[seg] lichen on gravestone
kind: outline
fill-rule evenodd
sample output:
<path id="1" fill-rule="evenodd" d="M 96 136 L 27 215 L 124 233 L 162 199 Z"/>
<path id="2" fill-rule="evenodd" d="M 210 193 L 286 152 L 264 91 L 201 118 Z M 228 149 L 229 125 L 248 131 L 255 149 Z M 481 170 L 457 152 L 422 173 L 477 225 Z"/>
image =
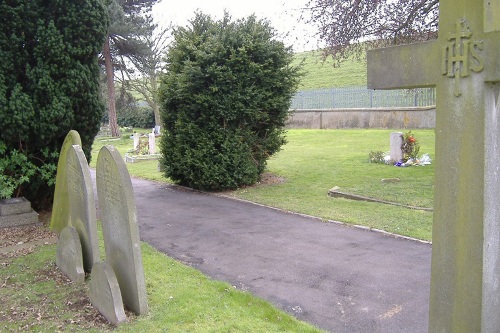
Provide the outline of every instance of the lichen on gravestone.
<path id="1" fill-rule="evenodd" d="M 79 133 L 72 129 L 66 136 L 60 151 L 59 159 L 57 167 L 57 171 L 53 205 L 50 226 L 50 230 L 54 232 L 60 233 L 64 227 L 69 225 L 69 201 L 67 187 L 66 160 L 66 156 L 69 149 L 72 145 L 82 145 Z"/>

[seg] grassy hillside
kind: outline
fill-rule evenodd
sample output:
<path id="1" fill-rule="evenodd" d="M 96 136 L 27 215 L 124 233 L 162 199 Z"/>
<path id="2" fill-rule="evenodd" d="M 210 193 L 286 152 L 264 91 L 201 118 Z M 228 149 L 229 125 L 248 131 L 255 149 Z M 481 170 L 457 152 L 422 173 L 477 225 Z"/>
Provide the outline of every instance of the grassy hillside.
<path id="1" fill-rule="evenodd" d="M 332 60 L 328 59 L 324 62 L 319 51 L 309 51 L 309 52 L 296 53 L 295 64 L 299 64 L 303 60 L 305 75 L 302 79 L 302 83 L 298 90 L 310 90 L 326 88 L 336 88 L 352 86 L 361 86 L 366 85 L 367 81 L 366 72 L 366 60 L 360 60 L 350 59 L 341 63 L 339 67 L 334 67 Z"/>

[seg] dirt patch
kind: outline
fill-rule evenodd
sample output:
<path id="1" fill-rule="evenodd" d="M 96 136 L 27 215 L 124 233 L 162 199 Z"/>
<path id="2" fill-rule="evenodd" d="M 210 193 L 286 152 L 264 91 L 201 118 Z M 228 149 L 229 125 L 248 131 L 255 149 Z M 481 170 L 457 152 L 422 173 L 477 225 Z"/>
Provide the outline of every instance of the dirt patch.
<path id="1" fill-rule="evenodd" d="M 264 186 L 281 184 L 281 183 L 285 182 L 285 178 L 275 175 L 271 173 L 263 173 L 261 176 L 260 180 L 254 185 L 252 186 Z"/>

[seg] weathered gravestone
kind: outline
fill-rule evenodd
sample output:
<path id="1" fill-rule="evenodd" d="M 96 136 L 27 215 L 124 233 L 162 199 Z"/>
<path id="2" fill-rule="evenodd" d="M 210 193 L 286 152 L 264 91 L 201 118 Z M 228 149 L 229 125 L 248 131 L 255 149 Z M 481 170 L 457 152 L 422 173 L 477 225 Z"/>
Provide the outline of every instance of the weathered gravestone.
<path id="1" fill-rule="evenodd" d="M 58 239 L 56 257 L 56 264 L 62 272 L 68 276 L 74 283 L 84 283 L 85 279 L 85 273 L 83 265 L 83 257 L 81 244 L 77 230 L 72 226 L 66 226 L 61 232 Z"/>
<path id="2" fill-rule="evenodd" d="M 147 300 L 144 275 L 134 194 L 130 177 L 124 162 L 118 151 L 113 146 L 105 146 L 100 150 L 97 161 L 96 174 L 97 193 L 104 238 L 106 257 L 117 278 L 124 304 L 130 310 L 139 315 L 147 312 Z"/>
<path id="3" fill-rule="evenodd" d="M 51 221 L 49 230 L 60 233 L 64 227 L 69 225 L 69 200 L 67 186 L 66 161 L 66 156 L 69 149 L 72 145 L 82 145 L 79 133 L 77 131 L 71 130 L 66 136 L 61 149 L 57 169 L 56 181 L 53 205 Z"/>
<path id="4" fill-rule="evenodd" d="M 126 321 L 126 316 L 124 310 L 122 298 L 117 278 L 108 262 L 97 262 L 93 268 L 89 286 L 90 294 L 90 300 L 93 306 L 97 308 L 110 323 L 117 325 Z"/>
<path id="5" fill-rule="evenodd" d="M 435 41 L 404 46 L 370 51 L 368 55 L 368 87 L 382 89 L 436 86 L 437 95 L 436 116 L 436 149 L 435 190 L 429 332 L 500 332 L 500 207 L 498 203 L 500 191 L 500 174 L 498 164 L 500 153 L 500 0 L 440 0 L 439 39 Z"/>
<path id="6" fill-rule="evenodd" d="M 156 141 L 155 134 L 153 133 L 149 133 L 148 137 L 149 139 L 149 154 L 152 155 L 156 154 Z"/>
<path id="7" fill-rule="evenodd" d="M 83 256 L 83 260 L 85 271 L 90 272 L 95 262 L 99 261 L 99 245 L 98 241 L 95 202 L 93 185 L 88 164 L 84 153 L 81 147 L 77 145 L 73 145 L 67 150 L 66 157 L 67 193 L 68 197 L 69 215 L 68 224 L 77 230 L 81 243 Z"/>

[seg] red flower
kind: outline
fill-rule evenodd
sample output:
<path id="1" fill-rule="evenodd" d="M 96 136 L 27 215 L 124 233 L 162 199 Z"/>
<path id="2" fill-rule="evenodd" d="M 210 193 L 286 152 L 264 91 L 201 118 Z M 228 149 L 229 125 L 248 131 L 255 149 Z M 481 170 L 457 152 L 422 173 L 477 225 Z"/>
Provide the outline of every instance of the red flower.
<path id="1" fill-rule="evenodd" d="M 410 136 L 409 138 L 408 136 L 408 140 L 413 143 L 414 142 L 416 141 L 414 137 Z"/>

